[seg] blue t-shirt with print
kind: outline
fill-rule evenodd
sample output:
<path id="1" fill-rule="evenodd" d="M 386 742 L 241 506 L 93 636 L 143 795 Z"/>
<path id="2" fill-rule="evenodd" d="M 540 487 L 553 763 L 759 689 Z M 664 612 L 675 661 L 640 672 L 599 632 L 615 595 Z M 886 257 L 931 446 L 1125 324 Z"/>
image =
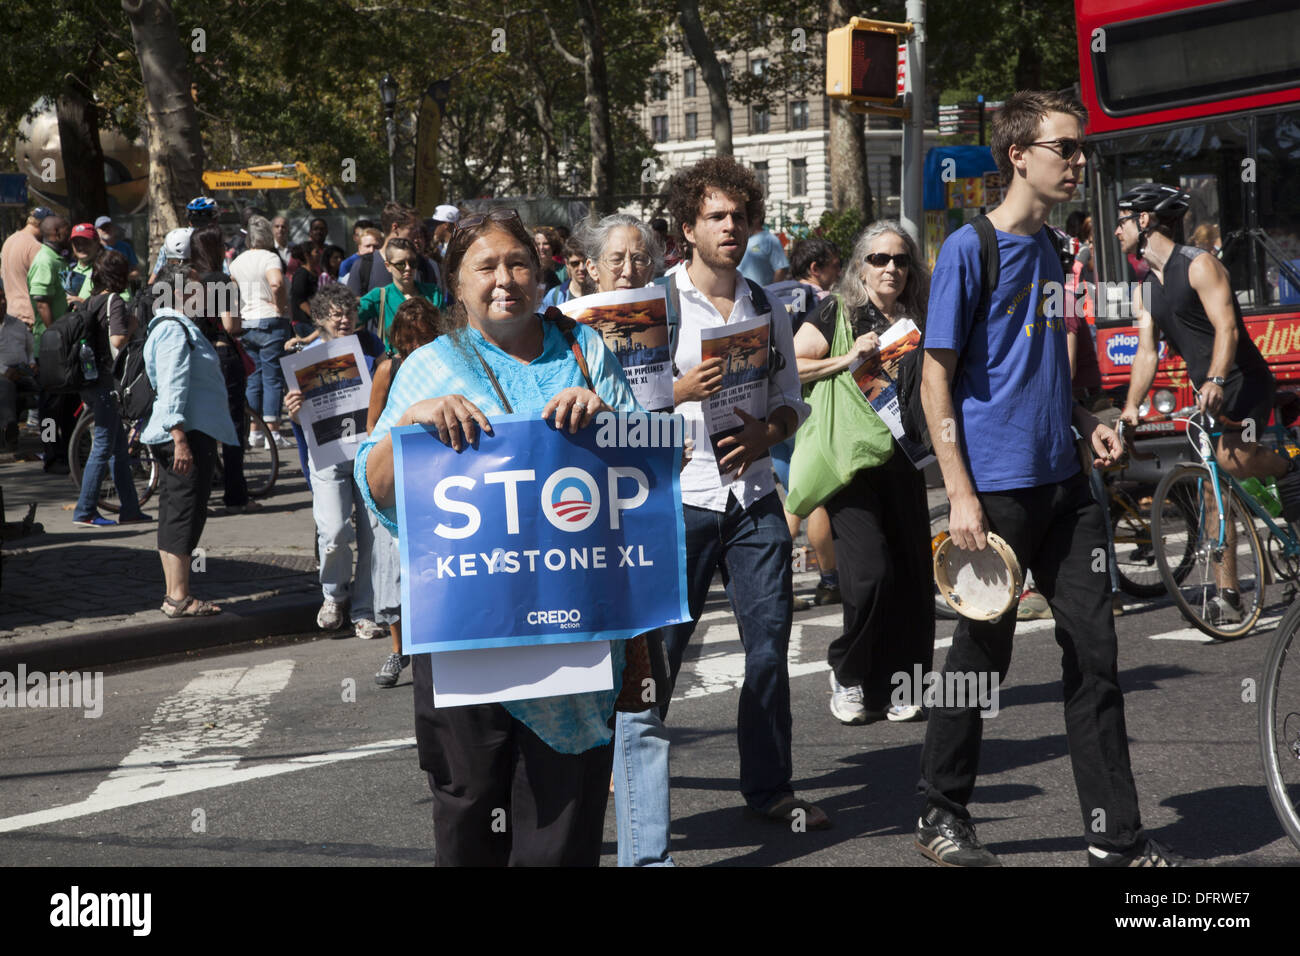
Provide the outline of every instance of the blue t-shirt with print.
<path id="1" fill-rule="evenodd" d="M 1062 481 L 1080 470 L 1073 444 L 1071 383 L 1064 320 L 1043 295 L 1044 283 L 1065 281 L 1058 254 L 1043 231 L 1031 237 L 996 231 L 1000 264 L 999 282 L 991 295 L 988 320 L 974 323 L 981 290 L 979 236 L 969 223 L 944 241 L 933 273 L 925 333 L 925 348 L 956 350 L 961 356 L 959 377 L 952 392 L 957 423 L 974 485 L 981 493 L 1019 489 Z"/>

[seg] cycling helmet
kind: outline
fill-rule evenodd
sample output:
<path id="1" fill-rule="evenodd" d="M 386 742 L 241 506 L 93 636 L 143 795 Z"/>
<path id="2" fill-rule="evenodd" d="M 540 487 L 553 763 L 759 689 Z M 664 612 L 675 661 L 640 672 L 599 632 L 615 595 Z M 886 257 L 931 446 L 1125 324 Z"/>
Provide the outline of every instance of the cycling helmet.
<path id="1" fill-rule="evenodd" d="M 186 209 L 189 220 L 215 218 L 218 211 L 217 203 L 211 198 L 204 196 L 199 196 L 188 203 Z"/>
<path id="2" fill-rule="evenodd" d="M 1119 208 L 1135 213 L 1149 212 L 1161 219 L 1171 219 L 1181 217 L 1190 206 L 1190 195 L 1186 192 L 1168 185 L 1157 183 L 1145 183 L 1132 188 L 1121 196 L 1118 201 Z"/>

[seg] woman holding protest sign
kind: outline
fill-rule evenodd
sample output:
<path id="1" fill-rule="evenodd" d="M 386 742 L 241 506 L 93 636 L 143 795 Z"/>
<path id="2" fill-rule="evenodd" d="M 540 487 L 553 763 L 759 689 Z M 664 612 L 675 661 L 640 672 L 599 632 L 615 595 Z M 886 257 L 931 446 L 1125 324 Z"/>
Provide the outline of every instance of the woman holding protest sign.
<path id="1" fill-rule="evenodd" d="M 892 452 L 884 461 L 856 471 L 850 481 L 827 500 L 843 602 L 844 632 L 828 648 L 832 688 L 831 713 L 844 724 L 859 724 L 884 717 L 896 722 L 917 719 L 921 710 L 913 701 L 894 702 L 892 676 L 900 672 L 910 675 L 917 664 L 927 673 L 933 660 L 934 614 L 928 516 L 924 478 L 892 438 Z M 909 319 L 923 331 L 930 277 L 915 244 L 897 222 L 878 222 L 859 236 L 836 290 L 800 328 L 794 342 L 801 382 L 809 384 L 848 374 L 858 359 L 870 360 L 880 353 L 880 338 L 897 322 Z M 821 406 L 813 399 L 813 417 Z"/>
<path id="2" fill-rule="evenodd" d="M 513 209 L 462 218 L 452 234 L 444 263 L 455 303 L 446 318 L 450 332 L 407 357 L 393 383 L 386 409 L 358 454 L 355 476 L 368 505 L 397 534 L 392 428 L 413 423 L 434 426 L 442 442 L 459 451 L 475 444 L 480 429 L 491 434 L 491 417 L 505 413 L 534 414 L 572 432 L 591 424 L 599 411 L 638 409 L 618 362 L 591 328 L 546 320 L 536 314 L 542 265 L 530 236 Z M 421 767 L 430 774 L 438 865 L 598 865 L 613 753 L 609 727 L 620 682 L 610 691 L 435 709 L 429 654 L 412 659 L 417 739 Z M 623 642 L 612 642 L 614 673 L 623 673 Z M 472 607 L 450 610 L 454 614 L 473 614 Z"/>

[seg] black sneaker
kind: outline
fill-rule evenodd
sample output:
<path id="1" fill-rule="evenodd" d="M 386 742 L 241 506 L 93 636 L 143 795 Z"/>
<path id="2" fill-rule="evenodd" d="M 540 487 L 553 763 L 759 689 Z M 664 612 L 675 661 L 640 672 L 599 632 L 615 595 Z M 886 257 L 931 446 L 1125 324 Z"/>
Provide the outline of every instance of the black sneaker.
<path id="1" fill-rule="evenodd" d="M 1095 846 L 1088 846 L 1088 865 L 1098 867 L 1180 867 L 1188 865 L 1186 859 L 1174 853 L 1153 840 L 1148 839 L 1127 852 L 1115 851 L 1107 851 Z"/>
<path id="2" fill-rule="evenodd" d="M 841 603 L 842 601 L 840 589 L 838 586 L 827 586 L 819 584 L 815 591 L 814 602 L 817 606 L 822 606 Z"/>
<path id="3" fill-rule="evenodd" d="M 375 677 L 376 684 L 382 687 L 392 687 L 396 685 L 403 669 L 409 665 L 409 657 L 394 653 L 389 655 Z"/>
<path id="4" fill-rule="evenodd" d="M 943 866 L 970 867 L 1001 866 L 1001 862 L 977 840 L 973 824 L 932 803 L 918 820 L 915 838 L 916 846 L 924 856 Z"/>

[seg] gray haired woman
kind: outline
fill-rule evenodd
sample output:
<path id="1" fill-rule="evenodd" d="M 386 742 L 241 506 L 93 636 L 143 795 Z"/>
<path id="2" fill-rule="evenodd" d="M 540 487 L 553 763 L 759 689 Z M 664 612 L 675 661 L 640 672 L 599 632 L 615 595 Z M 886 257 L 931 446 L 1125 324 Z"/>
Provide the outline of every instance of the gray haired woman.
<path id="1" fill-rule="evenodd" d="M 831 713 L 844 724 L 861 724 L 873 719 L 910 720 L 920 716 L 920 708 L 913 703 L 893 704 L 891 674 L 912 671 L 917 664 L 928 673 L 933 658 L 934 620 L 927 500 L 923 477 L 895 442 L 894 454 L 882 465 L 857 471 L 850 482 L 826 503 L 832 529 L 843 604 L 844 631 L 828 648 L 832 688 Z M 794 340 L 801 382 L 809 383 L 847 372 L 858 358 L 870 358 L 878 352 L 880 335 L 896 322 L 910 318 L 922 331 L 929 292 L 929 273 L 913 240 L 896 221 L 875 222 L 858 238 L 834 294 L 825 298 L 815 314 L 802 324 Z M 851 344 L 843 354 L 830 355 L 841 308 L 851 329 Z"/>
<path id="2" fill-rule="evenodd" d="M 625 214 L 611 214 L 595 222 L 588 221 L 579 226 L 575 235 L 587 254 L 587 268 L 600 292 L 645 287 L 662 267 L 664 255 L 663 243 L 653 229 L 637 217 Z"/>

